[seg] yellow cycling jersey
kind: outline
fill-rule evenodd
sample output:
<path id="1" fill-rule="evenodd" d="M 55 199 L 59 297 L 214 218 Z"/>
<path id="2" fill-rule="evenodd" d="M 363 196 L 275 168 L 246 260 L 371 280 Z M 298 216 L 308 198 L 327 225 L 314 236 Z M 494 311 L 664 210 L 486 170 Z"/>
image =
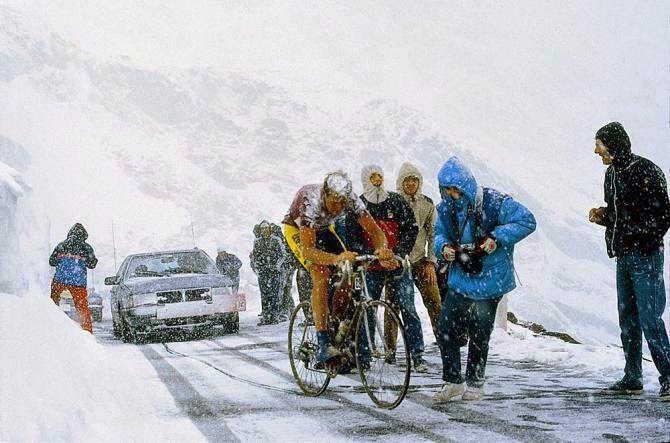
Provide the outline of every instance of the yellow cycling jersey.
<path id="1" fill-rule="evenodd" d="M 310 270 L 310 262 L 304 258 L 300 244 L 300 228 L 289 224 L 284 223 L 284 235 L 289 247 L 297 259 L 305 269 Z M 343 251 L 347 250 L 345 245 L 335 230 L 334 225 L 330 224 L 327 229 L 337 240 Z M 329 253 L 334 251 L 325 251 Z"/>

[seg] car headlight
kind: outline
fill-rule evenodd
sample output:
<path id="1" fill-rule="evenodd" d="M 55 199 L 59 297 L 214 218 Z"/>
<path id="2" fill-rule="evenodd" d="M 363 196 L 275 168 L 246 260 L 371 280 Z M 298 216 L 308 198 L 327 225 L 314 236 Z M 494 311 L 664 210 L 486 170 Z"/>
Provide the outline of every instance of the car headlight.
<path id="1" fill-rule="evenodd" d="M 152 306 L 157 304 L 157 298 L 155 293 L 146 293 L 144 294 L 133 294 L 130 298 L 130 303 L 132 307 Z"/>

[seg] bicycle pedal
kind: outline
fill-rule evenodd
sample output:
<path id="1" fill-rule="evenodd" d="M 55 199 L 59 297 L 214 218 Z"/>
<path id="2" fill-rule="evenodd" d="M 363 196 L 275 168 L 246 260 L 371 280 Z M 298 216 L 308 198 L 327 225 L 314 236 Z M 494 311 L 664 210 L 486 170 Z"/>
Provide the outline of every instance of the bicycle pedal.
<path id="1" fill-rule="evenodd" d="M 325 362 L 325 369 L 328 374 L 331 378 L 333 378 L 338 375 L 340 367 L 341 367 L 342 363 L 342 358 L 340 357 L 334 357 Z"/>

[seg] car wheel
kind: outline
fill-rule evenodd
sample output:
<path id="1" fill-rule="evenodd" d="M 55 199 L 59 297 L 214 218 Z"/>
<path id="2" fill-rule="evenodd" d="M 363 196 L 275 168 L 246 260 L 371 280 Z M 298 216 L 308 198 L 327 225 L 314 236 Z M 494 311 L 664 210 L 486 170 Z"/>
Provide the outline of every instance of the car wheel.
<path id="1" fill-rule="evenodd" d="M 236 312 L 229 316 L 226 316 L 221 322 L 223 328 L 223 332 L 228 334 L 237 333 L 239 332 L 239 314 L 240 313 Z"/>
<path id="2" fill-rule="evenodd" d="M 120 306 L 117 306 L 116 311 L 116 320 L 112 314 L 113 332 L 115 337 L 123 339 L 124 334 L 124 330 L 123 319 L 122 321 Z"/>
<path id="3" fill-rule="evenodd" d="M 239 331 L 239 318 L 231 324 L 227 329 L 226 332 L 229 333 L 238 333 Z"/>
<path id="4" fill-rule="evenodd" d="M 122 334 L 121 332 L 121 328 L 117 322 L 113 319 L 112 320 L 113 331 L 113 336 L 116 338 L 121 338 Z"/>
<path id="5" fill-rule="evenodd" d="M 135 336 L 136 336 L 135 332 L 130 325 L 123 315 L 120 315 L 121 331 L 121 337 L 124 343 L 135 343 Z"/>

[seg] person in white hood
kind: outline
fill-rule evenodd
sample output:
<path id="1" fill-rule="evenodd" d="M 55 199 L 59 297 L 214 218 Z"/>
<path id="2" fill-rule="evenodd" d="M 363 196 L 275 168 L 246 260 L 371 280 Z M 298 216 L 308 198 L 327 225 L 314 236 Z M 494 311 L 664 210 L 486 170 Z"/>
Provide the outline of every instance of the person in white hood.
<path id="1" fill-rule="evenodd" d="M 436 338 L 441 306 L 441 300 L 437 280 L 436 268 L 437 260 L 434 250 L 436 211 L 433 201 L 422 193 L 423 177 L 420 171 L 413 164 L 406 162 L 401 166 L 396 183 L 396 190 L 407 202 L 413 210 L 418 227 L 418 234 L 413 248 L 410 254 L 413 280 L 422 297 L 424 305 L 428 311 L 432 327 Z"/>
<path id="2" fill-rule="evenodd" d="M 415 243 L 418 230 L 413 212 L 409 205 L 398 193 L 385 191 L 383 170 L 378 165 L 368 165 L 362 169 L 361 177 L 364 193 L 360 196 L 367 209 L 386 236 L 389 248 L 397 255 L 404 257 L 410 254 Z M 408 343 L 414 366 L 415 372 L 425 372 L 429 370 L 423 359 L 424 344 L 421 323 L 414 304 L 414 287 L 409 274 L 400 278 L 401 269 L 389 270 L 374 264 L 369 267 L 366 280 L 370 296 L 374 299 L 380 299 L 383 287 L 390 289 L 388 295 L 399 309 L 402 316 Z M 354 221 L 347 221 L 347 236 L 350 244 L 368 254 L 372 249 L 370 239 L 365 237 Z M 384 335 L 388 345 L 394 349 L 395 333 L 388 328 Z M 388 356 L 388 362 L 394 362 L 394 356 Z"/>

